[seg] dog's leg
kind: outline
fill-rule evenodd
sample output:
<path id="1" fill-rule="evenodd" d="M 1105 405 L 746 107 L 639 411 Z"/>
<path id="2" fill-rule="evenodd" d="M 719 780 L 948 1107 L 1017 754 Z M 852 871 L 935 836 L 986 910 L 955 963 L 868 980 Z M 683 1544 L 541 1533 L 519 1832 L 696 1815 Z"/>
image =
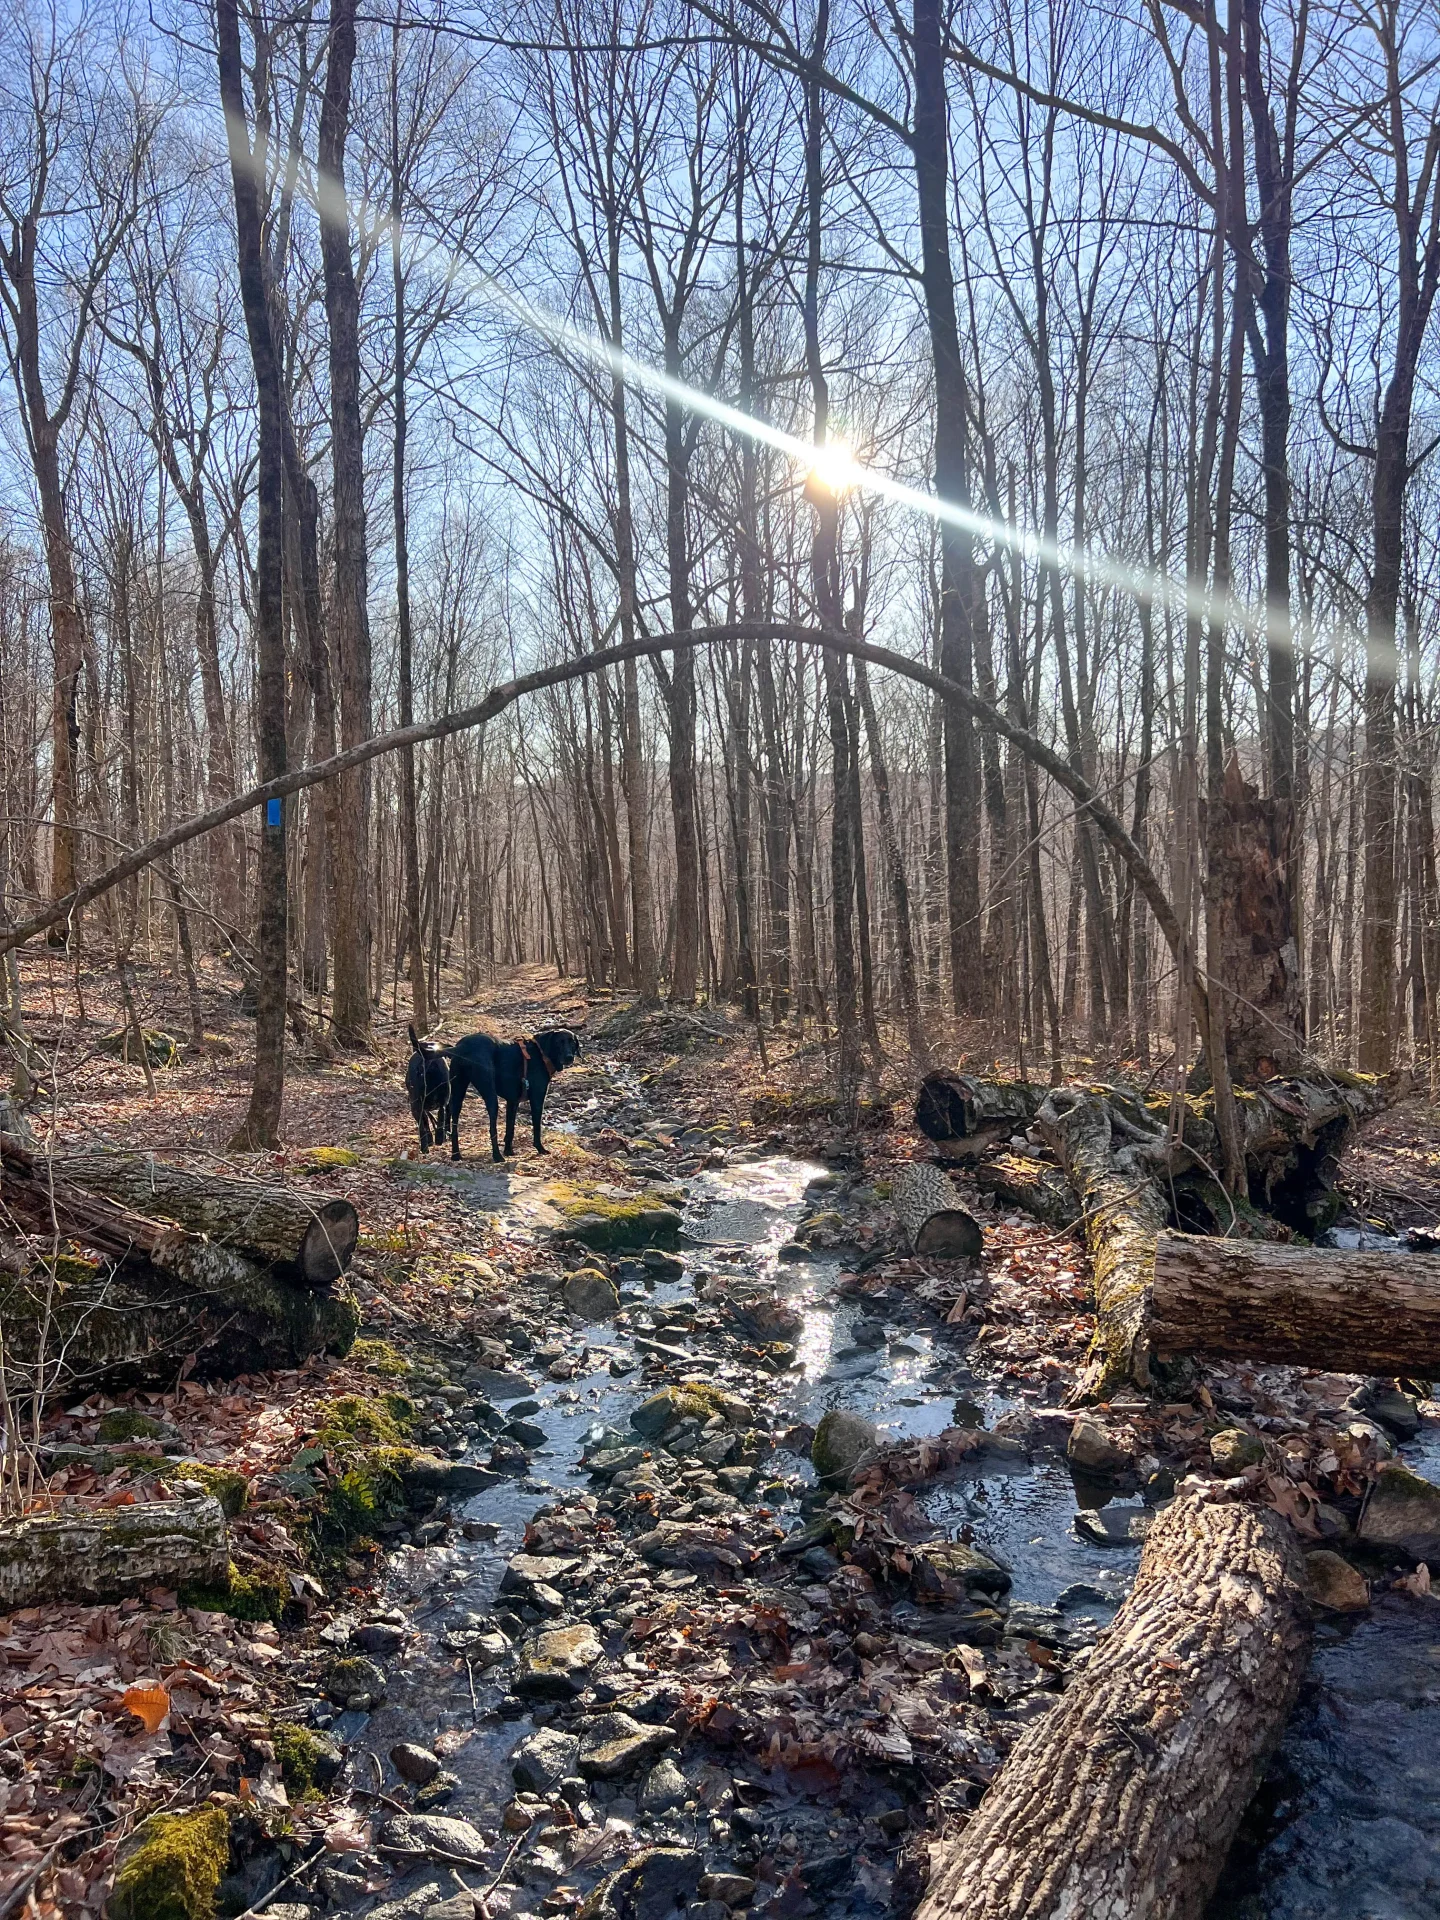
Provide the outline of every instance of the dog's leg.
<path id="1" fill-rule="evenodd" d="M 535 1150 L 539 1155 L 547 1152 L 542 1140 L 542 1117 L 548 1085 L 541 1085 L 538 1089 L 532 1084 L 530 1095 L 533 1137 Z"/>
<path id="2" fill-rule="evenodd" d="M 428 1110 L 422 1110 L 419 1122 L 419 1141 L 422 1154 L 428 1154 L 433 1144 Z"/>
<path id="3" fill-rule="evenodd" d="M 465 1080 L 453 1079 L 452 1083 L 449 1110 L 449 1126 L 452 1160 L 458 1161 L 462 1157 L 459 1146 L 459 1122 L 467 1087 Z"/>
<path id="4" fill-rule="evenodd" d="M 481 1089 L 481 1096 L 487 1109 L 493 1162 L 501 1162 L 503 1157 L 499 1142 L 498 1131 L 499 1103 L 496 1091 L 493 1087 Z"/>
<path id="5" fill-rule="evenodd" d="M 513 1157 L 515 1151 L 514 1138 L 518 1101 L 513 1099 L 506 1099 L 506 1115 L 504 1152 L 507 1157 Z"/>

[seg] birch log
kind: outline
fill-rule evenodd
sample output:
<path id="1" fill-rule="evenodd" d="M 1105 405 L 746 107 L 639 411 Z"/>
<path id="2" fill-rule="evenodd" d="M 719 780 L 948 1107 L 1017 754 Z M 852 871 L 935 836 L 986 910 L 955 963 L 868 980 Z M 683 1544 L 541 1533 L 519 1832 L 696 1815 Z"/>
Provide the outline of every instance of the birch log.
<path id="1" fill-rule="evenodd" d="M 978 1258 L 983 1246 L 980 1226 L 963 1203 L 946 1173 L 929 1163 L 915 1162 L 902 1165 L 892 1182 L 892 1204 L 906 1242 L 912 1253 L 945 1258 Z"/>
<path id="2" fill-rule="evenodd" d="M 213 1584 L 225 1581 L 229 1562 L 227 1526 L 221 1506 L 212 1495 L 98 1510 L 61 1506 L 58 1511 L 0 1523 L 0 1614 L 49 1600 L 98 1601 L 191 1583 Z"/>
<path id="3" fill-rule="evenodd" d="M 1287 1524 L 1265 1509 L 1185 1499 L 1166 1510 L 1150 1531 L 1134 1589 L 1094 1652 L 1048 1715 L 1023 1734 L 974 1817 L 956 1840 L 938 1850 L 919 1920 L 1200 1920 L 1268 1755 L 1279 1739 L 1305 1669 L 1310 1638 L 1301 1557 Z"/>

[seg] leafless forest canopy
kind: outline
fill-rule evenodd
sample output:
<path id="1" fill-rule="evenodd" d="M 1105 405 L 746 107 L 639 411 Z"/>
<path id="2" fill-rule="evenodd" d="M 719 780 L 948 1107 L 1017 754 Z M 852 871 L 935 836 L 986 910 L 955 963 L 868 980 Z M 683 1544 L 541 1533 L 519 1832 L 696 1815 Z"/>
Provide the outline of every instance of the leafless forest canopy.
<path id="1" fill-rule="evenodd" d="M 1219 1092 L 1312 1055 L 1374 1071 L 1433 1057 L 1440 977 L 1434 801 L 1439 594 L 1433 308 L 1440 271 L 1440 83 L 1433 11 L 1410 0 L 1142 0 L 1118 13 L 1061 1 L 861 0 L 520 0 L 510 9 L 233 0 L 153 9 L 21 3 L 0 26 L 0 317 L 7 367 L 0 539 L 0 903 L 15 1010 L 19 935 L 193 971 L 225 954 L 258 1011 L 251 1141 L 279 1127 L 286 1022 L 323 1016 L 341 1043 L 364 1042 L 377 1004 L 433 1020 L 444 975 L 478 991 L 494 967 L 536 957 L 655 996 L 736 1000 L 763 1029 L 797 1021 L 835 1039 L 837 1071 L 853 1085 L 892 1047 L 936 1054 L 954 1042 L 1034 1065 L 1076 1049 L 1153 1067 L 1203 1051 Z M 474 702 L 515 674 L 634 644 L 628 657 L 526 694 L 478 726 L 385 753 L 175 845 L 112 885 L 75 896 L 123 855 L 265 781 Z M 807 635 L 885 647 L 932 674 L 907 678 Z M 701 645 L 644 646 L 706 628 Z"/>

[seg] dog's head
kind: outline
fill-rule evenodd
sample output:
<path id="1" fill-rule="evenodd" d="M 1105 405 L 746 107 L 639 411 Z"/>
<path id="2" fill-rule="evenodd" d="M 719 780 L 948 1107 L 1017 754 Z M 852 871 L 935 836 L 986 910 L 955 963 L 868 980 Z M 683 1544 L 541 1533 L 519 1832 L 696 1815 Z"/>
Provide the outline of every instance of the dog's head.
<path id="1" fill-rule="evenodd" d="M 568 1028 L 541 1031 L 534 1036 L 535 1042 L 554 1071 L 559 1071 L 571 1065 L 581 1052 L 581 1043 L 576 1033 Z"/>

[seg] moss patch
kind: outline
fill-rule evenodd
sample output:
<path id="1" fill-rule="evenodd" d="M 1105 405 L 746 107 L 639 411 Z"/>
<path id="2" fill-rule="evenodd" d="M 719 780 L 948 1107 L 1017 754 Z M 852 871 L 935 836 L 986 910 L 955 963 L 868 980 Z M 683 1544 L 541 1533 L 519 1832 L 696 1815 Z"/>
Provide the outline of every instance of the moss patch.
<path id="1" fill-rule="evenodd" d="M 344 1396 L 330 1403 L 324 1410 L 316 1430 L 314 1443 L 340 1454 L 354 1453 L 369 1447 L 394 1447 L 400 1445 L 417 1418 L 417 1411 L 412 1401 L 402 1394 L 390 1392 L 372 1398 L 355 1395 Z"/>
<path id="2" fill-rule="evenodd" d="M 322 1762 L 324 1750 L 313 1734 L 303 1727 L 287 1724 L 275 1727 L 272 1735 L 276 1758 L 280 1766 L 285 1787 L 292 1799 L 301 1799 L 315 1790 L 317 1771 Z"/>
<path id="3" fill-rule="evenodd" d="M 320 1146 L 308 1150 L 301 1163 L 308 1172 L 320 1173 L 339 1168 L 348 1168 L 360 1165 L 360 1156 L 352 1150 L 335 1146 Z"/>
<path id="4" fill-rule="evenodd" d="M 250 1482 L 238 1471 L 187 1461 L 174 1477 L 197 1482 L 218 1500 L 227 1519 L 234 1519 L 245 1510 L 250 1494 Z"/>
<path id="5" fill-rule="evenodd" d="M 161 1439 L 173 1435 L 174 1430 L 161 1421 L 138 1410 L 126 1408 L 115 1408 L 103 1416 L 97 1426 L 97 1440 L 101 1445 L 140 1439 Z"/>
<path id="6" fill-rule="evenodd" d="M 618 1199 L 562 1190 L 552 1197 L 562 1216 L 559 1232 L 596 1251 L 613 1251 L 671 1244 L 677 1239 L 682 1223 L 680 1212 L 655 1193 Z"/>
<path id="7" fill-rule="evenodd" d="M 156 1029 L 143 1029 L 141 1034 L 146 1059 L 152 1068 L 164 1068 L 179 1064 L 180 1046 L 173 1036 Z M 133 1057 L 138 1059 L 139 1050 L 132 1031 L 128 1027 L 99 1039 L 96 1043 L 97 1051 L 118 1059 L 128 1061 Z"/>
<path id="8" fill-rule="evenodd" d="M 385 1377 L 401 1377 L 411 1372 L 411 1364 L 387 1341 L 371 1338 L 363 1338 L 354 1342 L 349 1355 L 350 1360 L 367 1371 Z"/>
<path id="9" fill-rule="evenodd" d="M 229 1858 L 229 1821 L 223 1809 L 204 1807 L 184 1814 L 156 1814 L 141 1828 L 136 1846 L 118 1872 L 108 1909 L 113 1920 L 210 1920 L 215 1911 L 215 1895 Z"/>
<path id="10" fill-rule="evenodd" d="M 282 1569 L 262 1566 L 251 1572 L 243 1571 L 232 1563 L 227 1584 L 220 1586 L 193 1586 L 182 1588 L 178 1596 L 181 1604 L 201 1611 L 221 1613 L 238 1620 L 279 1622 L 290 1599 L 288 1579 Z"/>

